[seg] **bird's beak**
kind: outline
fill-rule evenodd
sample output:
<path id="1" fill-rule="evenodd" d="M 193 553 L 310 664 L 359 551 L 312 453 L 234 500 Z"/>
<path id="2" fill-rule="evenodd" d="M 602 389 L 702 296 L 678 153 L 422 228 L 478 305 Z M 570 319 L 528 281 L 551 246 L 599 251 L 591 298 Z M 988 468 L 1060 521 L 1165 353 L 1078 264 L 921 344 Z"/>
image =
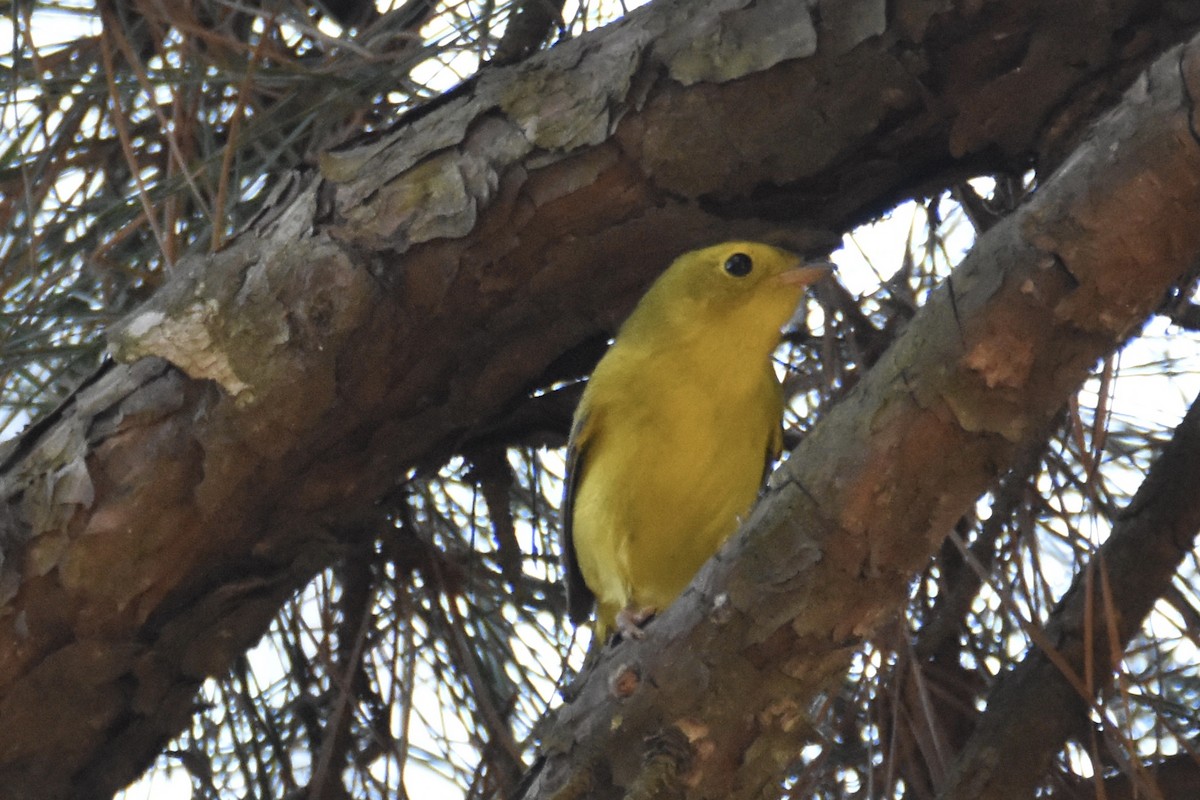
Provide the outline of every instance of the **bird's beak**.
<path id="1" fill-rule="evenodd" d="M 836 269 L 836 265 L 829 261 L 812 261 L 810 262 L 802 262 L 795 268 L 786 271 L 779 275 L 780 282 L 786 285 L 805 287 L 814 283 L 829 275 Z"/>

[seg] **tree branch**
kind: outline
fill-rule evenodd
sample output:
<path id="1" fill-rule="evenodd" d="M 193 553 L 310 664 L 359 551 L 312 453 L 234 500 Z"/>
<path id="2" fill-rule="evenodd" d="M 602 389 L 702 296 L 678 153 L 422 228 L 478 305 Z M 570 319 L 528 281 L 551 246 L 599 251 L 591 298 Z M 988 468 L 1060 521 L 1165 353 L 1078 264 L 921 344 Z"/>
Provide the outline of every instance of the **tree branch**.
<path id="1" fill-rule="evenodd" d="M 1156 601 L 1165 593 L 1180 565 L 1193 548 L 1200 529 L 1200 494 L 1195 490 L 1200 481 L 1200 399 L 1194 403 L 1109 536 L 1053 611 L 1038 642 L 1052 645 L 1057 656 L 1052 660 L 1036 641 L 1024 660 L 993 689 L 977 728 L 960 755 L 940 796 L 948 799 L 981 800 L 1032 796 L 1068 737 L 1086 732 L 1096 695 L 1109 688 L 1119 659 Z M 1076 687 L 1083 686 L 1092 694 L 1082 697 Z M 1064 664 L 1071 672 L 1070 678 L 1061 671 Z M 1022 763 L 1022 769 L 1010 769 L 1012 763 Z"/>
<path id="2" fill-rule="evenodd" d="M 614 797 L 643 780 L 649 742 L 672 728 L 687 736 L 693 755 L 679 789 L 688 797 L 758 798 L 776 782 L 810 736 L 805 716 L 823 689 L 843 674 L 858 643 L 905 607 L 909 583 L 957 520 L 1015 459 L 1023 443 L 1039 437 L 1098 360 L 1133 335 L 1172 285 L 1186 276 L 1200 255 L 1200 148 L 1194 135 L 1193 98 L 1200 87 L 1200 38 L 1161 57 L 1026 205 L 988 231 L 861 383 L 812 430 L 771 480 L 771 490 L 739 534 L 704 568 L 688 592 L 650 625 L 645 638 L 609 649 L 544 736 L 544 760 L 527 798 L 553 797 L 558 787 L 577 784 L 580 771 L 591 774 L 592 797 Z"/>
<path id="3" fill-rule="evenodd" d="M 199 682 L 222 671 L 261 634 L 284 599 L 344 551 L 342 538 L 410 468 L 494 425 L 560 356 L 613 324 L 670 256 L 713 239 L 762 235 L 784 223 L 815 229 L 817 243 L 896 201 L 977 171 L 1027 165 L 1041 153 L 1061 152 L 1096 108 L 1165 45 L 1190 29 L 1163 4 L 1093 15 L 1089 2 L 1059 6 L 1024 0 L 944 11 L 922 2 L 823 4 L 819 23 L 806 5 L 772 0 L 730 10 L 725 3 L 657 4 L 513 68 L 491 70 L 371 140 L 322 158 L 320 171 L 296 176 L 285 199 L 215 256 L 182 260 L 152 300 L 112 332 L 118 358 L 51 418 L 5 449 L 0 498 L 0 798 L 101 797 L 131 780 L 187 721 Z M 1161 240 L 1133 232 L 1126 241 L 1147 245 L 1115 267 L 1111 230 L 1100 231 L 1096 268 L 1042 232 L 1037 254 L 1003 223 L 1035 292 L 1062 299 L 1060 321 L 1095 330 L 1094 339 L 1067 342 L 1060 382 L 1042 390 L 1059 398 L 1097 354 L 1127 335 L 1143 310 L 1129 283 L 1150 294 L 1169 284 L 1190 236 L 1164 228 L 1172 215 L 1142 220 Z M 1021 420 L 976 420 L 974 384 L 895 390 L 901 375 L 920 378 L 916 349 L 954 356 L 960 338 L 942 300 L 934 344 L 899 348 L 870 386 L 896 399 L 887 424 L 916 396 L 932 410 L 917 420 L 923 430 L 947 415 L 1018 437 L 1027 427 Z M 874 562 L 892 551 L 885 530 L 862 530 L 874 496 L 868 492 L 829 518 Z M 857 468 L 880 455 L 910 471 L 959 437 L 946 433 L 922 452 L 860 449 L 860 441 L 811 463 Z M 958 308 L 971 313 L 1000 278 L 976 267 L 955 275 Z M 949 476 L 947 508 L 978 489 L 979 464 L 1004 453 L 975 446 L 969 480 Z M 1131 208 L 1161 211 L 1187 170 L 1168 158 L 1162 196 L 1136 198 Z M 974 349 L 973 364 L 1002 390 L 1023 375 L 994 369 L 988 350 Z M 834 441 L 863 397 L 861 390 L 811 446 Z M 791 466 L 783 491 L 789 498 L 820 483 Z M 1035 202 L 1040 218 L 1022 217 L 1038 231 L 1055 232 L 1048 202 Z M 1018 310 L 1037 299 L 1011 289 L 1004 295 Z M 867 594 L 881 587 L 854 579 L 837 585 Z M 835 647 L 824 672 L 835 673 L 847 650 Z M 779 706 L 765 718 L 780 724 L 796 716 Z M 939 504 L 928 536 L 946 531 Z M 764 640 L 753 657 L 768 658 L 778 645 Z M 894 602 L 903 567 L 886 582 Z M 854 626 L 836 631 L 840 643 L 859 635 Z M 792 614 L 785 604 L 761 631 Z M 863 605 L 878 614 L 883 594 Z M 926 551 L 911 547 L 904 568 Z"/>

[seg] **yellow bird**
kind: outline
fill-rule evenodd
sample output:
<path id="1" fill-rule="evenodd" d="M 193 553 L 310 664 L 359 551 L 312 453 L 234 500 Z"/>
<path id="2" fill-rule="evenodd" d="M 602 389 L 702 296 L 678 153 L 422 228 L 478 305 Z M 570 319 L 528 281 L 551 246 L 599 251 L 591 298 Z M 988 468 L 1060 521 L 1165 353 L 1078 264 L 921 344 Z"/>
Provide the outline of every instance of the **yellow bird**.
<path id="1" fill-rule="evenodd" d="M 588 382 L 576 412 L 569 441 L 564 517 L 564 558 L 570 619 L 581 625 L 598 604 L 596 636 L 602 643 L 614 629 L 638 637 L 642 621 L 671 603 L 734 530 L 754 502 L 768 467 L 781 451 L 783 397 L 770 358 L 806 287 L 830 272 L 828 265 L 806 264 L 795 254 L 761 243 L 731 242 L 683 254 L 659 277 L 626 320 Z"/>

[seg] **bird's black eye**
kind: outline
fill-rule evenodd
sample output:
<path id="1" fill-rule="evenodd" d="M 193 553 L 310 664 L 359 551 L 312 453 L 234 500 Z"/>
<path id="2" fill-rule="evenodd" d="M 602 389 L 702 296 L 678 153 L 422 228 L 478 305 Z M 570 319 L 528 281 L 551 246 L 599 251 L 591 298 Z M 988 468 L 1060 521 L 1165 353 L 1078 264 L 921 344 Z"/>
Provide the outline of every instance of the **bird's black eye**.
<path id="1" fill-rule="evenodd" d="M 727 273 L 735 277 L 744 277 L 750 273 L 752 269 L 752 259 L 744 253 L 739 252 L 732 255 L 725 261 L 724 268 Z"/>

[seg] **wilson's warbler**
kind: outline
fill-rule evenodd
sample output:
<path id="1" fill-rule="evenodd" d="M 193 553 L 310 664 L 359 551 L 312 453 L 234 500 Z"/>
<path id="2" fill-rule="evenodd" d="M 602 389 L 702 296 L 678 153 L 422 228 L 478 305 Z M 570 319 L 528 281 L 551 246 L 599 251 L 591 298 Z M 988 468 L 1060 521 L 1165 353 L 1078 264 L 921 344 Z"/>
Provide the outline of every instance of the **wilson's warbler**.
<path id="1" fill-rule="evenodd" d="M 576 411 L 569 442 L 564 518 L 564 556 L 570 618 L 580 625 L 598 603 L 596 635 L 602 643 L 615 627 L 624 634 L 639 636 L 641 622 L 676 599 L 698 570 L 735 529 L 756 498 L 767 468 L 781 450 L 783 397 L 770 358 L 806 287 L 830 272 L 828 265 L 806 264 L 795 254 L 760 243 L 731 242 L 683 254 L 657 279 L 621 327 L 614 342 L 593 372 Z"/>

